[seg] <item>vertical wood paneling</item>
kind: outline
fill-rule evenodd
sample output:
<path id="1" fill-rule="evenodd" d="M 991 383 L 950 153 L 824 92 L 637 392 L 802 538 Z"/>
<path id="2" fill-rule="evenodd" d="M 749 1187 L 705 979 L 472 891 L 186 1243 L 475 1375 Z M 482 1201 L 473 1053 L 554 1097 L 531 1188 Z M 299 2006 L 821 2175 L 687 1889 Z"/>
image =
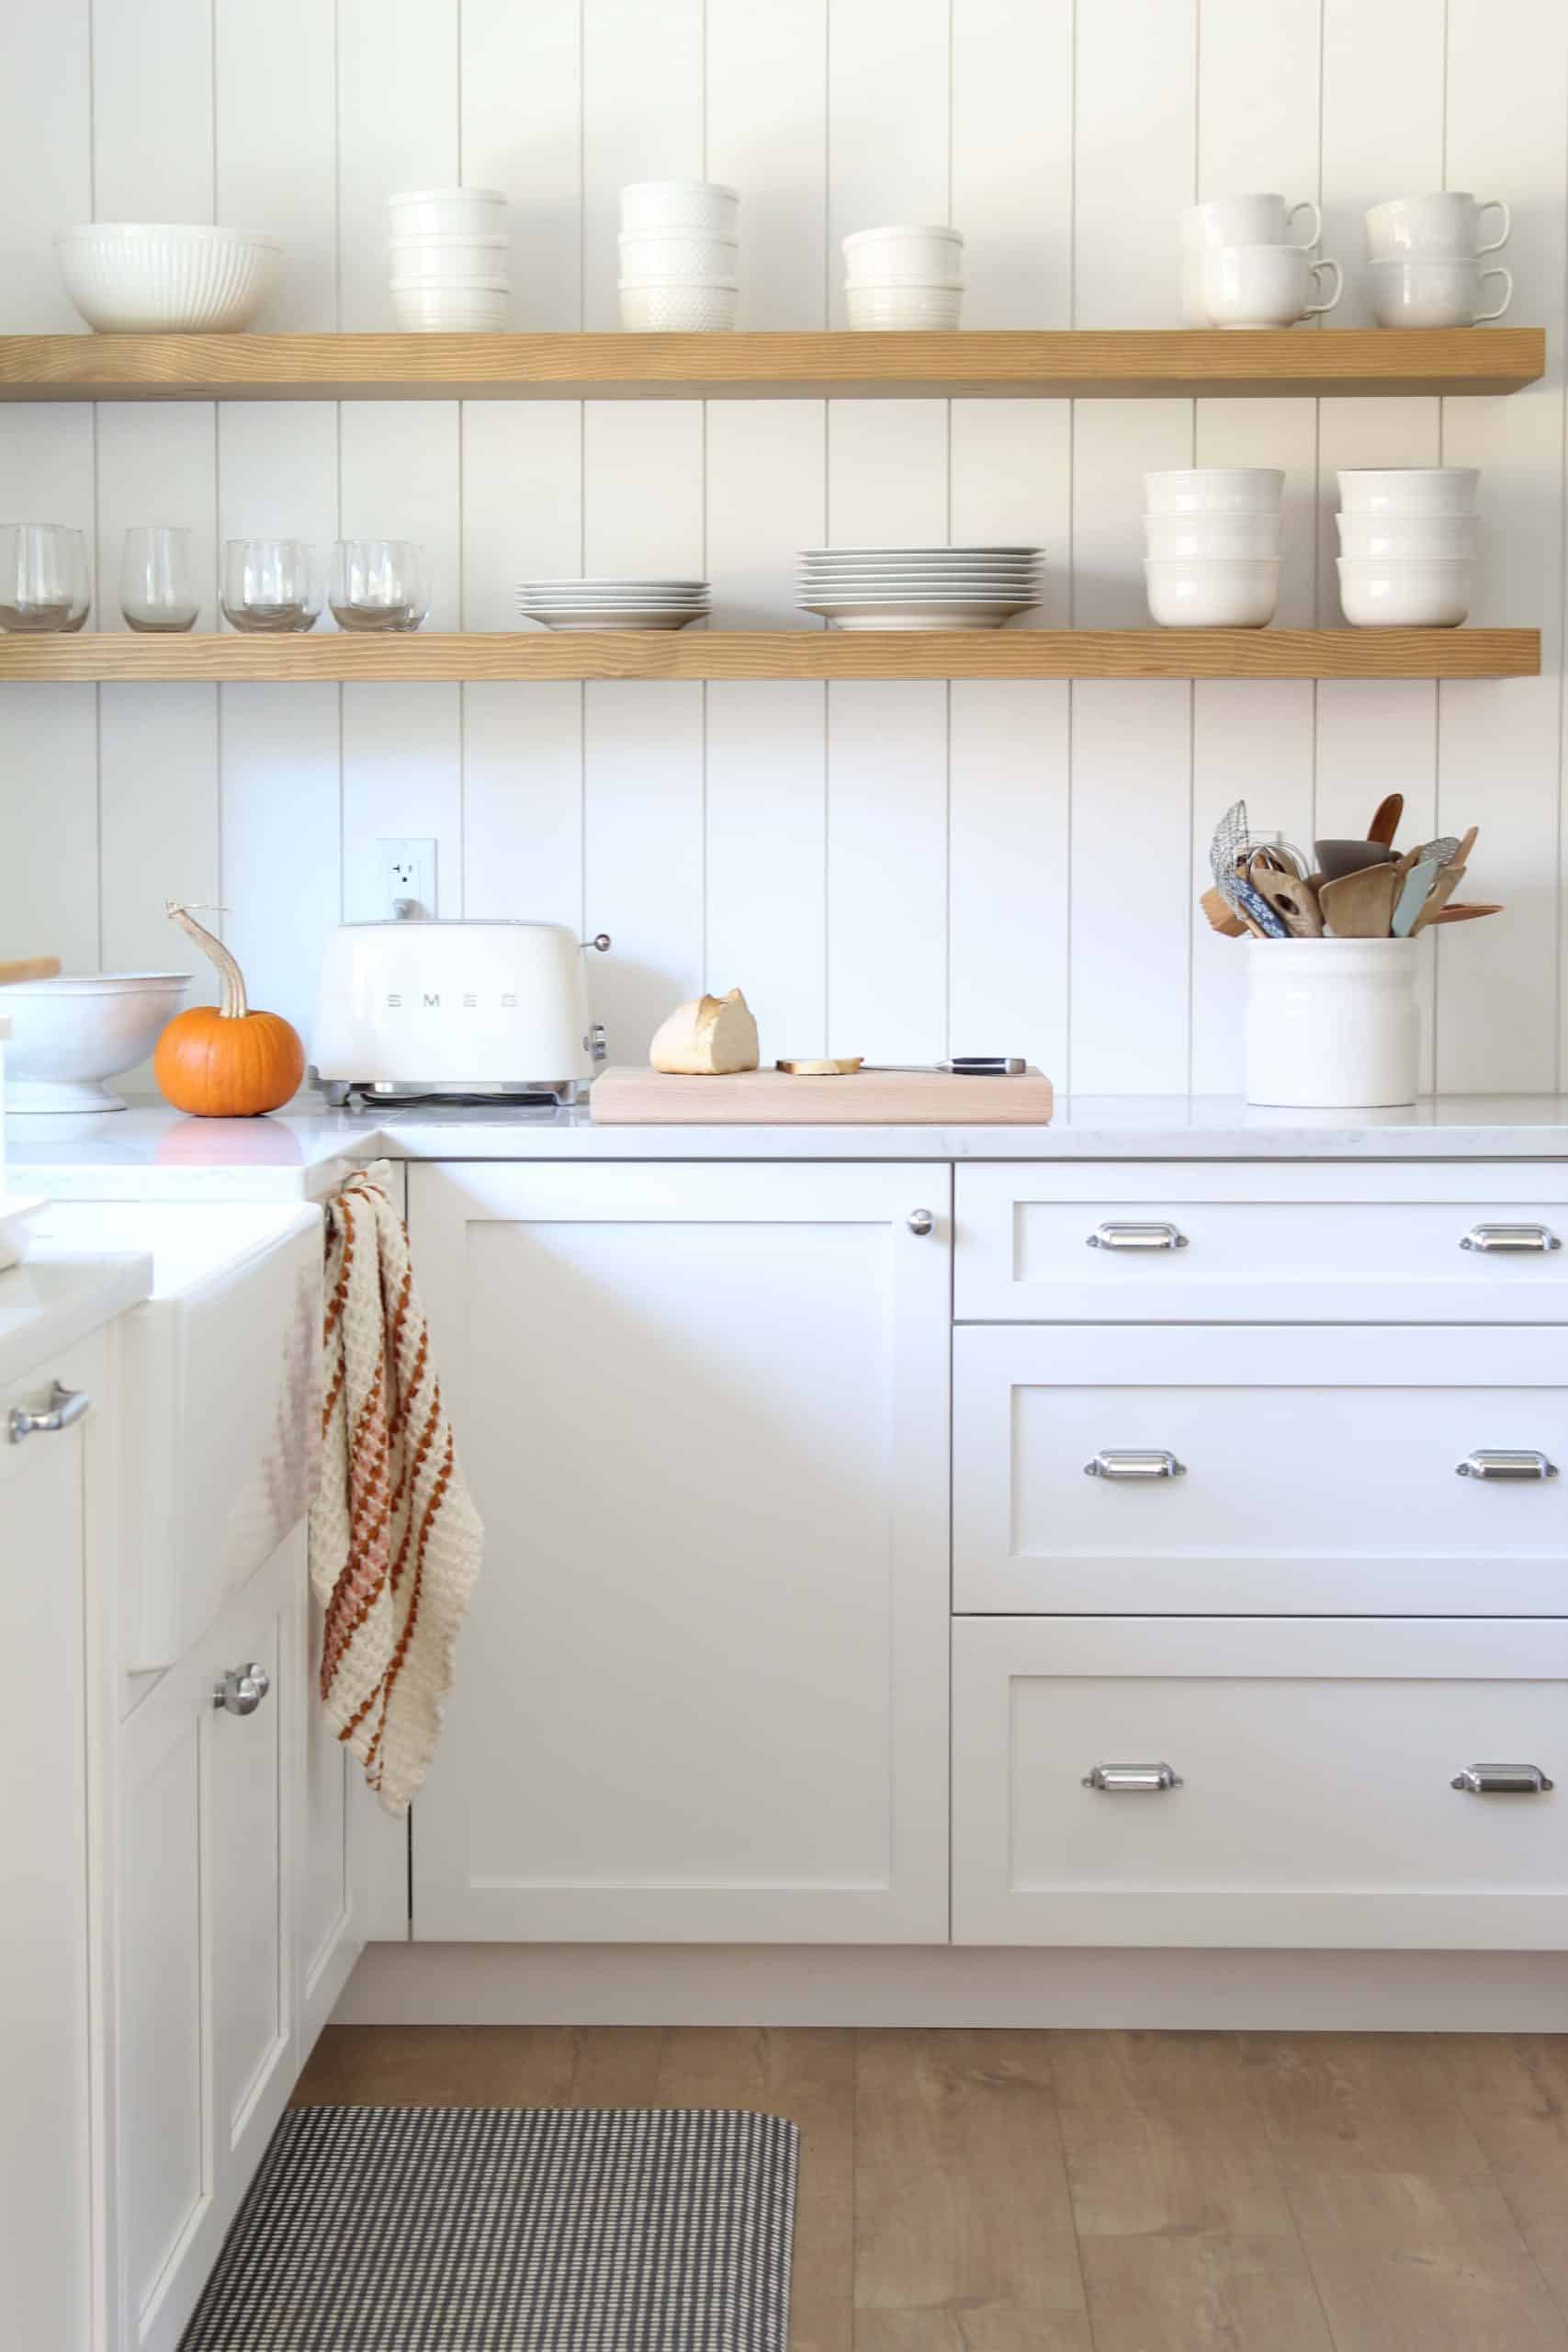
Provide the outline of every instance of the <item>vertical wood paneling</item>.
<path id="1" fill-rule="evenodd" d="M 390 192 L 459 184 L 457 0 L 336 0 L 339 227 L 338 261 L 340 324 L 346 331 L 388 330 L 396 324 L 390 295 L 386 198 Z"/>
<path id="2" fill-rule="evenodd" d="M 96 220 L 211 222 L 215 219 L 212 130 L 213 0 L 93 0 L 91 20 Z"/>
<path id="3" fill-rule="evenodd" d="M 953 1053 L 1022 1053 L 1048 1072 L 1066 1072 L 1069 996 L 1068 934 L 1069 689 L 1065 684 L 955 682 L 951 690 L 951 809 L 948 1037 Z"/>
<path id="4" fill-rule="evenodd" d="M 834 0 L 829 12 L 828 68 L 829 194 L 828 216 L 830 324 L 844 325 L 842 238 L 859 230 L 882 225 L 948 222 L 952 160 L 949 141 L 951 0 Z"/>
<path id="5" fill-rule="evenodd" d="M 194 969 L 187 942 L 167 922 L 164 901 L 172 898 L 212 907 L 220 897 L 216 694 L 208 687 L 109 684 L 101 687 L 100 763 L 103 967 L 110 971 Z M 215 976 L 203 962 L 186 1001 L 216 1001 Z"/>
<path id="6" fill-rule="evenodd" d="M 837 684 L 829 692 L 828 854 L 829 1052 L 894 1061 L 931 1061 L 945 1051 L 947 1003 L 946 687 L 939 683 L 897 686 L 863 683 Z"/>
<path id="7" fill-rule="evenodd" d="M 706 787 L 706 988 L 716 992 L 741 984 L 759 1022 L 764 1062 L 784 1056 L 826 1052 L 826 803 L 824 688 L 811 684 L 716 684 L 707 689 Z"/>
<path id="8" fill-rule="evenodd" d="M 574 681 L 533 684 L 507 681 L 468 684 L 464 688 L 463 913 L 469 917 L 550 921 L 579 926 L 583 921 L 581 752 L 581 689 Z"/>
<path id="9" fill-rule="evenodd" d="M 504 630 L 519 628 L 514 594 L 519 581 L 578 576 L 582 545 L 581 404 L 575 402 L 463 402 L 462 407 L 462 535 L 464 627 L 471 630 Z"/>
<path id="10" fill-rule="evenodd" d="M 1443 462 L 1481 466 L 1483 549 L 1474 617 L 1500 622 L 1528 612 L 1542 629 L 1546 673 L 1505 699 L 1489 681 L 1466 696 L 1438 686 L 1438 823 L 1449 832 L 1479 821 L 1483 832 L 1472 867 L 1474 895 L 1505 901 L 1508 911 L 1476 949 L 1461 954 L 1458 931 L 1438 938 L 1438 1087 L 1449 1091 L 1530 1091 L 1556 1084 L 1561 1038 L 1553 1011 L 1562 895 L 1557 875 L 1562 736 L 1562 545 L 1560 471 L 1563 454 L 1564 124 L 1568 119 L 1568 22 L 1559 15 L 1554 38 L 1543 38 L 1541 11 L 1521 0 L 1450 0 L 1446 161 L 1448 185 L 1507 196 L 1517 225 L 1504 258 L 1515 272 L 1514 315 L 1546 326 L 1549 374 L 1515 400 L 1442 401 Z"/>
<path id="11" fill-rule="evenodd" d="M 805 328 L 825 326 L 832 254 L 827 246 L 827 68 L 829 18 L 829 0 L 773 0 L 761 9 L 751 0 L 705 0 L 705 175 L 740 190 L 740 325 L 745 328 Z"/>
<path id="12" fill-rule="evenodd" d="M 344 917 L 350 921 L 382 920 L 391 911 L 384 900 L 378 866 L 378 839 L 410 835 L 434 838 L 437 845 L 437 913 L 446 917 L 459 912 L 462 898 L 461 788 L 458 750 L 460 688 L 454 684 L 345 684 L 343 696 L 343 761 Z"/>
<path id="13" fill-rule="evenodd" d="M 582 215 L 583 327 L 606 330 L 618 326 L 619 194 L 622 186 L 646 178 L 704 177 L 702 0 L 665 0 L 655 9 L 639 0 L 583 0 Z"/>
<path id="14" fill-rule="evenodd" d="M 461 11 L 461 184 L 503 191 L 507 197 L 513 316 L 520 329 L 571 331 L 580 326 L 581 300 L 581 73 L 583 0 L 464 0 Z"/>
<path id="15" fill-rule="evenodd" d="M 276 288 L 254 322 L 258 332 L 331 331 L 337 323 L 337 238 L 336 74 L 333 11 L 315 0 L 213 0 L 216 193 L 214 218 L 227 224 L 276 236 L 285 243 L 285 261 Z M 280 455 L 288 436 L 279 431 Z"/>
<path id="16" fill-rule="evenodd" d="M 287 1015 L 310 1047 L 320 961 L 325 938 L 341 913 L 339 690 L 331 684 L 233 684 L 221 689 L 220 827 L 222 933 L 242 963 L 254 1003 Z"/>
<path id="17" fill-rule="evenodd" d="M 60 229 L 94 219 L 90 63 L 92 7 L 89 0 L 54 0 L 54 6 L 11 10 L 5 26 L 4 74 L 0 82 L 0 122 L 4 128 L 4 159 L 0 165 L 0 262 L 4 268 L 7 332 L 81 332 L 83 322 L 62 286 L 51 241 Z"/>
<path id="18" fill-rule="evenodd" d="M 611 1060 L 644 1059 L 653 1030 L 668 1012 L 701 990 L 703 949 L 702 689 L 697 684 L 626 683 L 602 684 L 587 694 L 584 744 L 586 933 L 607 930 L 615 942 L 612 954 L 590 958 L 589 983 L 594 1014 L 606 1025 Z"/>
<path id="19" fill-rule="evenodd" d="M 0 829 L 6 849 L 0 860 L 0 935 L 11 955 L 57 954 L 68 973 L 99 968 L 96 704 L 95 689 L 17 685 L 0 688 Z"/>

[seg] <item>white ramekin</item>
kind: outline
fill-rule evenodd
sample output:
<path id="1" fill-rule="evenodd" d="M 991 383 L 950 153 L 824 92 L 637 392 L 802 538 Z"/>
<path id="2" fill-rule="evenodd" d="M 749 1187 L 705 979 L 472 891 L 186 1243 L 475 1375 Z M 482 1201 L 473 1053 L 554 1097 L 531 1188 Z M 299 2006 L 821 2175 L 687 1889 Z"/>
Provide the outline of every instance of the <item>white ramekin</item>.
<path id="1" fill-rule="evenodd" d="M 1175 561 L 1146 558 L 1144 566 L 1151 616 L 1162 627 L 1263 627 L 1272 619 L 1277 605 L 1280 559 L 1234 559 Z"/>
<path id="2" fill-rule="evenodd" d="M 688 283 L 665 281 L 638 285 L 623 282 L 618 288 L 622 331 L 636 332 L 721 332 L 734 329 L 738 318 L 739 287 L 710 282 Z"/>
<path id="3" fill-rule="evenodd" d="M 737 235 L 739 196 L 735 189 L 723 184 L 687 180 L 654 180 L 626 185 L 621 191 L 621 229 L 626 232 L 694 232 L 732 238 Z"/>
<path id="4" fill-rule="evenodd" d="M 666 281 L 738 283 L 739 239 L 693 232 L 623 232 L 618 241 L 622 281 L 649 284 Z"/>
<path id="5" fill-rule="evenodd" d="M 892 226 L 863 230 L 845 237 L 842 242 L 847 280 L 852 285 L 878 286 L 904 283 L 921 285 L 962 280 L 964 238 L 959 232 L 938 226 Z"/>
<path id="6" fill-rule="evenodd" d="M 509 276 L 510 240 L 504 235 L 466 236 L 446 235 L 392 239 L 389 248 L 394 283 L 441 283 L 504 278 Z"/>
<path id="7" fill-rule="evenodd" d="M 1368 515 L 1339 514 L 1336 518 L 1343 555 L 1359 560 L 1407 560 L 1432 558 L 1472 558 L 1478 550 L 1480 518 L 1473 514 Z"/>
<path id="8" fill-rule="evenodd" d="M 429 235 L 487 236 L 502 230 L 507 200 L 502 192 L 480 189 L 447 188 L 394 193 L 387 198 L 391 236 L 399 239 Z"/>
<path id="9" fill-rule="evenodd" d="M 472 281 L 435 285 L 422 283 L 394 283 L 390 288 L 400 328 L 406 332 L 498 332 L 510 325 L 510 293 L 505 282 Z"/>
<path id="10" fill-rule="evenodd" d="M 1341 605 L 1346 620 L 1357 627 L 1451 627 L 1462 624 L 1468 615 L 1473 589 L 1474 563 L 1468 558 L 1431 558 L 1404 560 L 1359 560 L 1342 556 L 1337 559 Z"/>
<path id="11" fill-rule="evenodd" d="M 1146 510 L 1150 515 L 1273 514 L 1279 511 L 1284 481 L 1282 470 L 1258 468 L 1162 469 L 1144 475 Z"/>
<path id="12" fill-rule="evenodd" d="M 1472 468 L 1397 468 L 1375 469 L 1341 469 L 1337 475 L 1342 510 L 1348 514 L 1381 516 L 1470 514 L 1474 512 L 1480 469 Z"/>
<path id="13" fill-rule="evenodd" d="M 852 330 L 951 330 L 959 327 L 963 298 L 962 286 L 907 283 L 886 286 L 845 285 L 847 323 Z"/>
<path id="14" fill-rule="evenodd" d="M 1240 514 L 1146 514 L 1145 520 L 1147 556 L 1156 560 L 1269 559 L 1280 553 L 1282 524 L 1279 514 L 1245 512 Z"/>
<path id="15" fill-rule="evenodd" d="M 57 261 L 67 294 L 88 325 L 97 331 L 125 333 L 238 332 L 247 324 L 269 294 L 277 274 L 283 246 L 275 239 L 206 224 L 86 223 L 58 233 L 54 241 Z"/>

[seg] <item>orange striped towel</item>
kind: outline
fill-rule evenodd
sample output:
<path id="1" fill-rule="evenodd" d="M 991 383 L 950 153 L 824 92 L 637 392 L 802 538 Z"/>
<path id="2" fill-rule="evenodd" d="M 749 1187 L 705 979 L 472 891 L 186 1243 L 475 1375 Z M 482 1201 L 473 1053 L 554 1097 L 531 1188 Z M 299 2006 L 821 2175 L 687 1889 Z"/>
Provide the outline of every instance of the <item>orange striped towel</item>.
<path id="1" fill-rule="evenodd" d="M 324 1613 L 319 1696 L 331 1724 L 364 1766 L 367 1781 L 390 1814 L 405 1814 L 434 1754 L 452 1679 L 456 1641 L 480 1563 L 483 1531 L 463 1479 L 432 1362 L 428 1329 L 413 1282 L 407 1234 L 390 1196 L 391 1170 L 382 1161 L 356 1172 L 327 1208 L 321 1465 L 310 1521 L 310 1579 Z"/>

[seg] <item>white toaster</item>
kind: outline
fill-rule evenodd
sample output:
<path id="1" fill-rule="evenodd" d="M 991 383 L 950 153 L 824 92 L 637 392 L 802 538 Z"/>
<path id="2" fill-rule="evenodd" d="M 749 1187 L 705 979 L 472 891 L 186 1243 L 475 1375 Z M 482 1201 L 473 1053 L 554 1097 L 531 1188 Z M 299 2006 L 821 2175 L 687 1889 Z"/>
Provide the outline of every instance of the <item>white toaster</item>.
<path id="1" fill-rule="evenodd" d="M 353 1091 L 381 1097 L 445 1095 L 548 1096 L 571 1101 L 603 1056 L 603 1036 L 591 1023 L 583 964 L 584 944 L 608 949 L 605 934 L 586 944 L 564 925 L 514 921 L 403 920 L 339 925 L 329 937 L 323 957 L 314 1042 L 314 1072 L 331 1100 L 341 1102 Z"/>

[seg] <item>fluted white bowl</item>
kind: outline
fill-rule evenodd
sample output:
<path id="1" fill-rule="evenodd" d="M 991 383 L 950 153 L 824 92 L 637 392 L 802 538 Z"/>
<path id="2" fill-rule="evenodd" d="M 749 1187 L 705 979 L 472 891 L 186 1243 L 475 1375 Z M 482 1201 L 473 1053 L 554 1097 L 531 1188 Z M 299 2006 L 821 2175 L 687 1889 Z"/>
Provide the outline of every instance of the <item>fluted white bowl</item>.
<path id="1" fill-rule="evenodd" d="M 278 240 L 205 224 L 91 223 L 60 232 L 55 239 L 56 256 L 67 294 L 91 328 L 105 333 L 175 333 L 236 332 L 243 329 L 262 306 L 276 279 L 282 249 Z"/>

